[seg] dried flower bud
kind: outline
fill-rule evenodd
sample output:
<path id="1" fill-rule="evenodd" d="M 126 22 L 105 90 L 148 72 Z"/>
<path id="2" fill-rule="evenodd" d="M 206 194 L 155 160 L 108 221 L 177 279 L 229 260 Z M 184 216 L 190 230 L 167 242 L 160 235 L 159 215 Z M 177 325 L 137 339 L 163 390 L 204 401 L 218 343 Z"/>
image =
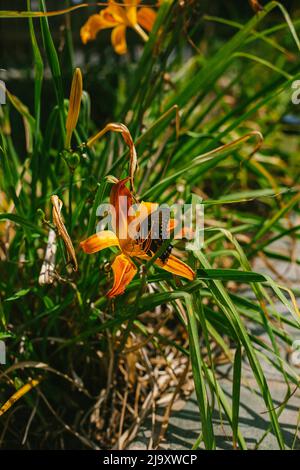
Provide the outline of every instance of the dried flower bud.
<path id="1" fill-rule="evenodd" d="M 76 256 L 74 248 L 72 242 L 64 224 L 62 218 L 61 211 L 63 204 L 61 200 L 59 199 L 57 195 L 51 195 L 51 202 L 53 205 L 52 218 L 53 216 L 53 222 L 59 234 L 63 240 L 67 251 L 68 256 L 68 260 L 72 263 L 74 272 L 78 270 L 78 265 Z"/>

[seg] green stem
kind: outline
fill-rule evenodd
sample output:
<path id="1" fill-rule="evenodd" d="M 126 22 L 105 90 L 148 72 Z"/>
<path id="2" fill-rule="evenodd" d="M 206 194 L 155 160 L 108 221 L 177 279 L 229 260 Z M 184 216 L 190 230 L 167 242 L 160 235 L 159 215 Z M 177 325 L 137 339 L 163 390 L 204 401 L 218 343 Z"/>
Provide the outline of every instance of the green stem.
<path id="1" fill-rule="evenodd" d="M 74 174 L 74 170 L 70 169 L 69 180 L 69 229 L 71 232 L 72 228 L 72 204 L 73 188 Z"/>

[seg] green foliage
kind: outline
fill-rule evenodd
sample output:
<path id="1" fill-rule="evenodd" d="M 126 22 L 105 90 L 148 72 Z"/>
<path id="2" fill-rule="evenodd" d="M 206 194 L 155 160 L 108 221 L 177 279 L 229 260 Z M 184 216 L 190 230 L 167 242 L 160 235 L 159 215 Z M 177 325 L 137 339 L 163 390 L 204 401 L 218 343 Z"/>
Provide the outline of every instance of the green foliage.
<path id="1" fill-rule="evenodd" d="M 293 21 L 279 2 L 269 2 L 257 16 L 249 10 L 247 23 L 214 16 L 197 16 L 196 2 L 187 2 L 183 7 L 175 0 L 162 1 L 155 25 L 141 54 L 141 43 L 130 45 L 135 54 L 107 61 L 116 84 L 113 90 L 115 100 L 104 122 L 95 122 L 92 116 L 105 98 L 88 90 L 89 67 L 83 67 L 84 92 L 78 125 L 72 139 L 73 155 L 64 150 L 67 99 L 71 83 L 63 77 L 72 75 L 71 60 L 66 65 L 59 57 L 60 46 L 54 39 L 51 18 L 26 15 L 17 21 L 27 22 L 32 51 L 34 101 L 28 107 L 26 94 L 15 96 L 9 88 L 7 106 L 1 107 L 0 206 L 0 309 L 1 333 L 8 346 L 8 372 L 0 377 L 1 404 L 16 390 L 7 377 L 25 383 L 36 374 L 43 374 L 43 382 L 22 405 L 18 403 L 10 425 L 11 410 L 3 416 L 3 447 L 22 446 L 18 423 L 28 420 L 31 412 L 35 417 L 26 439 L 29 448 L 40 448 L 39 438 L 49 425 L 49 442 L 40 446 L 61 447 L 58 433 L 62 433 L 65 447 L 109 447 L 116 442 L 118 429 L 113 421 L 123 410 L 112 389 L 116 387 L 122 396 L 126 387 L 119 367 L 130 368 L 128 338 L 137 343 L 145 343 L 150 355 L 164 358 L 167 345 L 190 360 L 198 403 L 201 434 L 194 447 L 213 449 L 217 446 L 213 420 L 214 400 L 232 428 L 232 446 L 247 449 L 239 424 L 240 391 L 245 363 L 250 366 L 269 416 L 270 428 L 281 450 L 286 446 L 280 424 L 280 415 L 289 400 L 277 409 L 262 364 L 262 358 L 278 370 L 286 384 L 287 397 L 300 380 L 285 359 L 284 352 L 291 346 L 294 335 L 299 333 L 299 311 L 288 281 L 276 275 L 276 260 L 283 260 L 291 265 L 300 263 L 293 253 L 283 254 L 276 244 L 287 236 L 292 243 L 299 243 L 299 227 L 295 221 L 299 214 L 299 129 L 290 128 L 281 118 L 296 111 L 291 103 L 292 84 L 299 76 L 299 21 Z M 194 195 L 203 197 L 205 212 L 205 242 L 202 251 L 188 252 L 188 263 L 198 271 L 194 282 L 182 281 L 149 265 L 146 273 L 135 278 L 122 297 L 110 301 L 105 295 L 112 280 L 106 268 L 116 254 L 113 248 L 88 257 L 79 249 L 79 242 L 96 231 L 98 205 L 108 200 L 111 185 L 105 176 L 125 177 L 128 173 L 128 153 L 118 136 L 107 134 L 91 149 L 81 145 L 108 121 L 123 122 L 129 129 L 136 144 L 139 165 L 135 184 L 141 200 L 173 204 L 179 199 L 189 202 Z M 41 286 L 38 282 L 51 222 L 51 194 L 57 194 L 63 202 L 63 216 L 78 258 L 79 270 L 73 273 L 67 264 L 64 245 L 60 242 L 57 251 L 54 284 Z M 224 354 L 233 368 L 232 397 L 227 399 L 217 369 L 218 358 Z M 101 399 L 105 395 L 100 434 L 83 418 Z M 274 278 L 252 270 L 252 263 L 259 255 L 274 267 Z M 43 100 L 46 72 L 49 68 L 55 97 L 46 104 Z M 24 146 L 13 128 L 18 119 L 22 122 L 26 138 Z M 12 12 L 0 12 L 3 28 L 9 28 Z M 73 46 L 67 28 L 64 46 L 72 57 Z M 267 342 L 253 335 L 253 324 L 265 332 Z M 160 331 L 154 313 L 158 310 L 167 327 Z M 129 406 L 134 405 L 137 380 L 129 391 Z M 178 339 L 171 335 L 174 319 L 179 328 Z M 133 424 L 132 414 L 125 415 L 125 428 Z M 176 132 L 176 110 L 180 116 L 179 136 Z M 138 409 L 147 395 L 144 390 L 137 404 Z M 114 55 L 111 45 L 106 45 L 106 55 Z M 73 38 L 78 42 L 79 30 L 71 30 Z M 40 0 L 40 11 L 46 11 L 46 2 Z M 166 316 L 167 305 L 172 311 L 172 319 Z M 259 133 L 263 135 L 263 144 L 258 146 Z M 187 333 L 188 342 L 184 342 L 182 330 Z M 151 380 L 145 390 L 154 388 Z M 69 423 L 69 429 L 63 428 L 62 422 Z M 101 73 L 102 62 L 96 68 Z"/>

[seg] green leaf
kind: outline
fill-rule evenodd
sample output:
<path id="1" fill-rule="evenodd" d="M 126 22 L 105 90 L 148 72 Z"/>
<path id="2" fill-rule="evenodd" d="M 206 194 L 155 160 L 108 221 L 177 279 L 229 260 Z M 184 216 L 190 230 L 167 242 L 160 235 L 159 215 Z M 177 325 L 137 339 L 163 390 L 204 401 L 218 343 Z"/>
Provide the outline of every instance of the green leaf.
<path id="1" fill-rule="evenodd" d="M 45 231 L 39 227 L 35 224 L 16 214 L 10 213 L 0 213 L 0 220 L 10 220 L 17 224 L 23 226 L 26 230 L 26 228 L 36 233 L 43 235 L 45 234 Z"/>
<path id="2" fill-rule="evenodd" d="M 14 295 L 10 297 L 5 299 L 5 302 L 9 302 L 20 299 L 21 298 L 27 295 L 27 294 L 32 290 L 28 288 L 29 289 L 22 289 L 14 294 Z"/>
<path id="3" fill-rule="evenodd" d="M 197 279 L 210 280 L 234 281 L 237 282 L 267 282 L 266 276 L 250 271 L 250 272 L 233 269 L 197 269 L 196 275 Z"/>

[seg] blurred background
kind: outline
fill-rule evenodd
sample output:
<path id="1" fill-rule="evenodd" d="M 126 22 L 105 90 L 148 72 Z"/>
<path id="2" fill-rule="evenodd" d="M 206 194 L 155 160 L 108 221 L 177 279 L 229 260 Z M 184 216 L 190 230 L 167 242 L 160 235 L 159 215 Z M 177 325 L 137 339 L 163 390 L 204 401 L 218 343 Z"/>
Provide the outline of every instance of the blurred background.
<path id="1" fill-rule="evenodd" d="M 80 38 L 80 29 L 90 15 L 98 12 L 100 8 L 92 2 L 85 2 L 91 5 L 87 8 L 83 8 L 68 14 L 49 18 L 50 28 L 59 54 L 66 96 L 68 96 L 74 66 L 81 67 L 84 77 L 84 86 L 92 97 L 91 108 L 91 116 L 100 129 L 106 122 L 119 117 L 117 108 L 124 99 L 122 82 L 130 80 L 130 76 L 134 71 L 134 64 L 140 56 L 143 49 L 142 41 L 133 30 L 127 28 L 128 55 L 122 56 L 115 54 L 110 41 L 111 30 L 102 30 L 95 40 L 83 45 Z M 203 19 L 204 15 L 217 16 L 244 24 L 253 16 L 253 12 L 247 0 L 235 1 L 219 0 L 215 1 L 201 0 L 183 0 L 182 4 L 189 13 L 183 20 L 182 37 L 178 36 L 177 48 L 181 53 L 181 57 L 188 58 L 195 52 L 194 47 L 205 56 L 214 53 L 220 45 L 232 36 L 232 28 Z M 1 58 L 0 68 L 6 70 L 0 72 L 0 77 L 5 81 L 10 92 L 21 98 L 31 110 L 33 106 L 33 69 L 31 43 L 26 19 L 0 19 L 0 36 Z M 55 100 L 50 70 L 46 68 L 43 85 L 43 102 L 42 107 L 51 108 Z M 0 0 L 0 10 L 26 10 L 26 0 Z M 69 0 L 63 1 L 47 0 L 46 5 L 49 11 L 66 8 L 82 2 Z M 274 9 L 265 19 L 261 28 L 266 29 L 268 25 L 273 26 L 282 22 L 282 15 L 279 9 Z M 294 20 L 300 16 L 300 6 L 298 0 L 285 0 L 281 3 L 286 7 Z M 23 132 L 17 132 L 23 127 L 17 115 L 13 127 L 19 137 L 15 141 L 16 146 L 24 144 Z M 291 39 L 284 29 L 277 37 L 279 42 L 285 47 L 287 39 L 290 44 Z M 38 19 L 34 19 L 35 31 L 38 41 L 42 41 Z M 31 10 L 38 10 L 38 0 L 31 0 Z M 42 126 L 47 118 L 46 113 L 42 113 Z M 143 4 L 154 5 L 153 1 L 144 1 Z M 73 43 L 71 46 L 70 35 Z M 262 0 L 261 4 L 267 3 Z"/>

